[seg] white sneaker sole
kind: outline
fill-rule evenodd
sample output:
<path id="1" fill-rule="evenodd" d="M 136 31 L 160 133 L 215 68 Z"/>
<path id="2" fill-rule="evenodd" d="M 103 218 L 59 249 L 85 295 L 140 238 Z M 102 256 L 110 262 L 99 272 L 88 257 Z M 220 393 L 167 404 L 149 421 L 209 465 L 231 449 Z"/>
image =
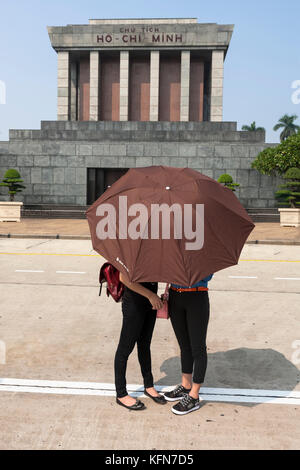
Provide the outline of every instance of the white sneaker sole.
<path id="1" fill-rule="evenodd" d="M 200 404 L 191 409 L 187 411 L 183 411 L 183 412 L 175 410 L 174 408 L 171 408 L 172 412 L 177 415 L 184 415 L 197 410 L 200 408 Z"/>
<path id="2" fill-rule="evenodd" d="M 179 401 L 183 398 L 183 396 L 175 398 L 170 398 L 165 395 L 164 394 L 165 399 L 170 402 Z"/>

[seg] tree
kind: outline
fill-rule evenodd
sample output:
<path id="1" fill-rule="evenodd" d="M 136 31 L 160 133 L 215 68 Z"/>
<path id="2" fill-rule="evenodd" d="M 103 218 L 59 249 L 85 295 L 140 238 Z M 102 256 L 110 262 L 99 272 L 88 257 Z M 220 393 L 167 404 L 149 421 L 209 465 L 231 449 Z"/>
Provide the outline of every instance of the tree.
<path id="1" fill-rule="evenodd" d="M 250 126 L 246 125 L 243 125 L 242 128 L 243 131 L 265 131 L 265 128 L 261 127 L 256 127 L 256 123 L 257 122 L 253 121 Z"/>
<path id="2" fill-rule="evenodd" d="M 217 181 L 227 187 L 233 191 L 236 191 L 236 188 L 240 186 L 238 183 L 234 183 L 232 178 L 231 175 L 227 174 L 222 174 L 218 179 Z"/>
<path id="3" fill-rule="evenodd" d="M 0 186 L 3 186 L 8 187 L 10 197 L 10 201 L 14 201 L 15 194 L 22 191 L 26 187 L 23 185 L 19 183 L 23 183 L 23 181 L 18 171 L 14 169 L 8 169 L 5 174 L 3 180 L 0 184 Z"/>
<path id="4" fill-rule="evenodd" d="M 292 208 L 296 208 L 300 207 L 300 168 L 291 168 L 284 174 L 283 178 L 287 180 L 286 183 L 279 186 L 280 190 L 276 191 L 275 196 L 278 201 L 278 205 L 282 205 L 284 206 L 288 205 Z"/>
<path id="5" fill-rule="evenodd" d="M 257 155 L 256 159 L 252 162 L 251 167 L 259 171 L 260 173 L 268 175 L 283 175 L 288 169 L 293 167 L 300 168 L 300 134 L 299 133 L 289 137 L 277 146 L 269 147 L 265 149 Z"/>
<path id="6" fill-rule="evenodd" d="M 295 134 L 300 131 L 300 126 L 294 124 L 294 121 L 299 117 L 296 115 L 292 115 L 290 116 L 286 114 L 280 118 L 278 122 L 274 127 L 273 130 L 276 131 L 279 129 L 283 128 L 282 132 L 281 132 L 280 137 L 281 143 L 289 137 Z"/>

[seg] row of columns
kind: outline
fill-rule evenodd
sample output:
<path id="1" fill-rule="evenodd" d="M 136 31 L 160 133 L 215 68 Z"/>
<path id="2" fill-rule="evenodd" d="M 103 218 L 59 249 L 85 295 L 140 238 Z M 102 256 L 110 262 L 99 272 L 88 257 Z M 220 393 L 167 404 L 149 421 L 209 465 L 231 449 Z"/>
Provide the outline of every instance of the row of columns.
<path id="1" fill-rule="evenodd" d="M 58 120 L 75 120 L 74 109 L 74 101 L 76 98 L 76 72 L 70 61 L 68 51 L 58 52 Z M 212 57 L 210 77 L 210 121 L 222 121 L 223 117 L 223 73 L 224 51 L 216 50 L 212 52 Z M 150 58 L 150 121 L 158 121 L 159 113 L 159 63 L 160 55 L 159 51 L 151 51 Z M 97 121 L 99 114 L 99 51 L 90 51 L 90 121 Z M 180 103 L 180 121 L 189 121 L 189 94 L 190 72 L 190 51 L 181 51 L 181 80 Z M 128 116 L 129 54 L 129 51 L 120 51 L 120 121 L 128 121 Z"/>

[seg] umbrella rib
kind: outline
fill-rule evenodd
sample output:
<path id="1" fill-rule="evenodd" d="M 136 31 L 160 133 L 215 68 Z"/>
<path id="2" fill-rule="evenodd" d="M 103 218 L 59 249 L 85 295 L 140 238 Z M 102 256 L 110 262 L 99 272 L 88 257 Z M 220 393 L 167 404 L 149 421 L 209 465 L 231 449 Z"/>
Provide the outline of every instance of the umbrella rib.
<path id="1" fill-rule="evenodd" d="M 173 185 L 172 184 L 172 189 L 177 189 L 175 188 L 181 187 L 187 184 L 189 184 L 192 182 L 190 181 L 196 182 L 195 177 L 194 179 L 191 175 L 191 177 L 189 177 L 188 181 L 183 182 L 185 183 L 181 183 Z M 186 169 L 182 167 L 180 172 Z"/>
<path id="2" fill-rule="evenodd" d="M 225 248 L 226 251 L 229 255 L 231 259 L 231 255 L 229 251 L 228 250 L 228 249 L 224 243 L 220 240 L 218 236 L 216 234 L 216 236 L 220 242 Z M 205 223 L 209 223 L 208 224 L 210 227 L 211 229 L 211 222 L 210 224 L 209 220 L 205 220 Z M 180 198 L 181 201 L 184 205 L 184 201 L 183 203 L 182 198 Z M 220 202 L 218 201 L 214 198 L 216 202 Z M 214 230 L 213 233 L 215 233 Z"/>
<path id="3" fill-rule="evenodd" d="M 191 278 L 190 274 L 190 270 L 187 270 L 186 263 L 184 258 L 183 253 L 181 249 L 182 247 L 180 245 L 180 239 L 178 239 L 178 243 L 177 243 L 179 250 L 180 255 L 182 260 L 183 265 L 186 273 L 188 273 L 189 283 Z"/>
<path id="4" fill-rule="evenodd" d="M 114 191 L 113 192 L 114 187 L 113 187 L 116 183 L 118 184 L 123 177 L 122 177 L 118 180 L 100 196 L 97 199 L 90 207 L 87 211 L 88 212 L 92 212 L 92 211 L 96 205 L 97 207 L 98 199 L 102 198 L 101 203 L 101 204 L 113 197 L 120 195 L 120 193 L 135 190 L 143 187 L 142 185 L 148 177 L 145 175 L 143 175 L 143 180 L 140 186 L 133 185 L 133 183 L 132 183 L 127 187 L 118 188 Z M 124 175 L 123 176 L 127 176 L 127 173 Z M 132 168 L 133 171 L 136 168 Z"/>
<path id="5" fill-rule="evenodd" d="M 202 175 L 200 172 L 199 175 L 184 175 L 189 179 L 186 181 L 173 186 L 172 185 L 173 189 L 184 186 L 191 183 L 191 181 L 195 182 L 197 184 L 198 181 L 204 182 L 208 181 L 210 182 L 214 182 L 216 181 L 211 181 L 206 175 Z M 181 168 L 180 171 L 181 172 L 189 168 Z M 205 177 L 203 180 L 203 176 Z"/>
<path id="6" fill-rule="evenodd" d="M 211 198 L 215 200 L 215 201 L 223 206 L 227 209 L 229 208 L 221 201 L 220 201 L 217 199 L 212 195 L 210 195 Z M 230 210 L 236 214 L 239 217 L 243 219 L 245 218 L 234 209 L 236 208 L 230 208 Z M 245 209 L 239 201 L 238 198 L 236 198 L 239 203 L 244 210 L 246 215 L 249 217 L 246 210 Z M 207 181 L 207 182 L 212 183 L 216 183 L 216 182 L 208 180 Z M 219 182 L 218 184 L 220 184 Z M 231 191 L 230 189 L 229 191 Z"/>
<path id="7" fill-rule="evenodd" d="M 227 247 L 219 236 L 218 236 L 217 232 L 213 231 L 212 228 L 211 224 L 208 219 L 206 222 L 210 226 L 211 230 L 219 241 L 223 246 L 231 259 L 232 257 L 232 256 L 230 252 L 229 252 Z M 237 262 L 236 263 L 237 265 Z"/>
<path id="8" fill-rule="evenodd" d="M 135 260 L 135 263 L 137 263 L 139 256 L 140 256 L 142 243 L 143 238 L 140 238 L 140 243 L 137 253 Z M 144 228 L 142 235 L 145 233 L 145 229 L 148 228 L 149 228 L 149 221 L 151 217 L 151 212 L 150 210 L 150 215 L 148 217 L 147 223 Z M 149 236 L 149 233 L 148 234 Z"/>
<path id="9" fill-rule="evenodd" d="M 187 268 L 185 260 L 183 255 L 182 248 L 180 245 L 180 240 L 183 241 L 181 240 L 183 239 L 178 239 L 177 245 L 179 250 L 180 255 L 182 260 L 185 271 L 189 273 L 189 281 L 191 277 L 190 274 L 190 270 L 187 270 Z M 171 198 L 171 191 L 169 194 L 169 201 Z M 184 203 L 180 197 L 180 199 L 181 201 L 184 206 Z M 176 205 L 176 202 L 172 201 L 172 206 L 175 202 Z M 175 234 L 175 225 L 174 227 L 174 236 Z"/>

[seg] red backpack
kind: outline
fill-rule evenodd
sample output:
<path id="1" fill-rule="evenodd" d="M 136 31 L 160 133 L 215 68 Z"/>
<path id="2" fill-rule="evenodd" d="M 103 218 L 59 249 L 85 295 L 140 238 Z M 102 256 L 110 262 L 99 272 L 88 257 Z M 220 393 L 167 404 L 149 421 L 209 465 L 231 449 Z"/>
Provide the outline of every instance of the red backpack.
<path id="1" fill-rule="evenodd" d="M 107 296 L 111 295 L 113 299 L 117 302 L 121 301 L 124 291 L 124 284 L 120 281 L 119 277 L 120 273 L 111 263 L 107 262 L 102 265 L 100 270 L 99 277 L 100 288 L 99 293 L 99 297 L 102 290 L 102 286 L 104 282 L 107 282 L 107 288 L 106 290 Z"/>

